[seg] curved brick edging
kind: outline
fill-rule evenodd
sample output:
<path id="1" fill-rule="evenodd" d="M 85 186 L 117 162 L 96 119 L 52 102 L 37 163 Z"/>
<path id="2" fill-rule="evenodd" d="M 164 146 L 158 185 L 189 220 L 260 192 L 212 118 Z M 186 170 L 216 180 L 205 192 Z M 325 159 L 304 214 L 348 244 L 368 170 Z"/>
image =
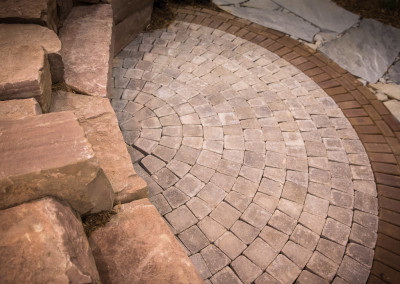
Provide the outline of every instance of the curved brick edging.
<path id="1" fill-rule="evenodd" d="M 399 220 L 400 202 L 400 172 L 399 168 L 400 160 L 400 123 L 392 116 L 384 105 L 365 87 L 358 82 L 355 77 L 321 54 L 310 49 L 293 39 L 281 33 L 222 12 L 217 12 L 206 9 L 197 10 L 190 7 L 177 9 L 177 20 L 198 24 L 225 31 L 259 45 L 282 57 L 302 71 L 318 84 L 327 94 L 331 96 L 343 111 L 361 139 L 369 157 L 374 173 L 377 186 L 379 202 L 379 219 L 378 238 L 369 283 L 383 283 L 382 280 L 393 284 L 400 276 L 399 254 L 400 240 L 400 224 Z"/>

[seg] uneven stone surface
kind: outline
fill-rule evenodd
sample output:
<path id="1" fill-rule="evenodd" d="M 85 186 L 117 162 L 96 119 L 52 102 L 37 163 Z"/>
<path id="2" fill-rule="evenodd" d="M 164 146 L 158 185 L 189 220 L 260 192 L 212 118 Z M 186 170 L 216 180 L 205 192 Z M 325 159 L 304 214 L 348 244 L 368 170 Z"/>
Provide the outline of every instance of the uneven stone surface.
<path id="1" fill-rule="evenodd" d="M 115 203 L 126 203 L 138 199 L 147 197 L 147 186 L 145 182 L 141 177 L 137 175 L 132 166 L 132 162 L 129 155 L 119 128 L 117 119 L 108 99 L 97 98 L 59 91 L 55 94 L 51 110 L 52 112 L 69 111 L 73 111 L 85 132 L 87 138 L 91 145 L 100 165 L 111 184 L 114 192 Z"/>
<path id="2" fill-rule="evenodd" d="M 35 99 L 31 98 L 31 99 L 16 100 L 0 101 L 0 119 L 17 119 L 22 118 L 27 116 L 31 116 L 38 115 L 42 113 L 41 109 L 39 105 Z"/>
<path id="3" fill-rule="evenodd" d="M 12 0 L 5 0 L 0 2 L 0 22 L 17 23 L 32 23 L 46 26 L 51 29 L 57 32 L 57 21 L 58 23 L 57 13 L 56 0 L 36 0 L 38 1 L 22 0 L 18 1 Z"/>
<path id="4" fill-rule="evenodd" d="M 341 37 L 326 44 L 320 50 L 329 57 L 345 69 L 352 73 L 370 82 L 375 83 L 385 73 L 400 51 L 400 30 L 383 24 L 371 19 L 363 19 L 359 27 L 351 29 Z"/>
<path id="5" fill-rule="evenodd" d="M 59 19 L 58 24 L 58 28 L 62 27 L 65 20 L 72 9 L 73 5 L 73 0 L 56 0 L 57 6 L 57 11 Z"/>
<path id="6" fill-rule="evenodd" d="M 388 76 L 389 74 L 389 79 L 398 84 L 400 84 L 400 61 L 398 61 L 389 69 Z"/>
<path id="7" fill-rule="evenodd" d="M 61 52 L 65 68 L 65 82 L 73 89 L 80 93 L 98 97 L 108 97 L 110 88 L 112 84 L 111 75 L 111 62 L 113 54 L 113 18 L 111 5 L 107 4 L 97 4 L 99 5 L 82 6 L 74 7 L 65 21 L 64 25 L 59 34 L 62 45 L 62 50 Z"/>
<path id="8" fill-rule="evenodd" d="M 0 146 L 2 150 L 0 154 L 0 180 L 1 188 L 7 188 L 7 190 L 0 193 L 0 205 L 2 209 L 35 199 L 50 195 L 68 201 L 75 210 L 82 214 L 87 213 L 94 213 L 112 208 L 113 199 L 112 188 L 99 163 L 76 118 L 72 112 L 62 112 L 35 116 L 14 120 L 2 120 L 0 124 Z"/>
<path id="9" fill-rule="evenodd" d="M 244 7 L 228 6 L 220 6 L 220 8 L 236 16 L 248 19 L 253 22 L 261 25 L 267 27 L 280 31 L 287 33 L 295 37 L 311 42 L 316 34 L 319 32 L 319 29 L 307 22 L 301 18 L 293 14 L 277 10 L 269 9 L 265 9 L 261 10 L 253 8 Z"/>
<path id="10" fill-rule="evenodd" d="M 298 0 L 294 1 L 286 0 L 272 0 L 279 5 L 287 9 L 306 20 L 309 21 L 318 27 L 325 31 L 331 31 L 341 33 L 348 29 L 357 23 L 359 17 L 356 15 L 340 7 L 333 2 L 329 0 Z"/>
<path id="11" fill-rule="evenodd" d="M 113 216 L 109 223 L 93 232 L 89 240 L 100 276 L 103 282 L 110 283 L 120 283 L 124 282 L 133 283 L 203 283 L 201 278 L 170 230 L 153 205 L 146 199 L 142 199 L 116 207 L 118 214 Z"/>
<path id="12" fill-rule="evenodd" d="M 262 283 L 264 278 L 292 284 L 305 271 L 310 271 L 302 277 L 333 282 L 350 239 L 358 242 L 364 231 L 352 219 L 352 213 L 355 208 L 376 217 L 376 188 L 372 179 L 372 170 L 364 148 L 349 121 L 334 100 L 304 73 L 277 55 L 244 39 L 220 30 L 183 22 L 175 22 L 169 28 L 139 35 L 126 50 L 145 50 L 134 52 L 121 52 L 115 61 L 113 77 L 118 81 L 127 81 L 120 95 L 112 99 L 122 129 L 135 120 L 135 129 L 141 133 L 136 139 L 126 141 L 143 150 L 144 155 L 135 167 L 140 170 L 141 165 L 152 168 L 148 161 L 157 161 L 155 173 L 140 171 L 152 184 L 149 188 L 150 199 L 168 222 L 191 256 L 196 256 L 196 263 L 204 278 L 216 283 L 221 279 L 239 280 L 245 283 Z M 368 249 L 376 233 L 370 233 L 370 241 L 362 245 Z M 361 167 L 358 160 L 361 156 L 365 157 Z M 350 249 L 349 258 L 356 257 Z M 198 261 L 199 253 L 205 262 Z M 170 195 L 178 190 L 181 194 Z M 360 185 L 370 182 L 368 187 Z M 253 31 L 247 36 L 252 39 Z"/>
<path id="13" fill-rule="evenodd" d="M 2 55 L 2 67 L 0 71 L 0 100 L 34 98 L 38 101 L 45 112 L 49 109 L 51 101 L 51 77 L 49 64 L 47 56 L 41 46 L 19 45 L 17 46 L 0 46 L 0 52 Z"/>
<path id="14" fill-rule="evenodd" d="M 42 46 L 45 51 L 46 51 L 50 65 L 52 83 L 62 82 L 64 78 L 64 67 L 61 55 L 61 43 L 57 35 L 57 34 L 45 27 L 31 24 L 0 24 L 0 46 L 8 45 L 12 46 L 19 45 L 35 45 Z"/>
<path id="15" fill-rule="evenodd" d="M 400 85 L 394 84 L 387 84 L 377 83 L 375 84 L 370 84 L 370 86 L 378 91 L 382 92 L 389 97 L 393 99 L 400 100 Z"/>
<path id="16" fill-rule="evenodd" d="M 400 121 L 400 102 L 397 100 L 390 100 L 385 102 L 384 103 L 384 104 L 395 117 Z"/>
<path id="17" fill-rule="evenodd" d="M 0 258 L 2 278 L 2 282 L 7 283 L 100 283 L 99 275 L 86 237 L 80 220 L 69 207 L 51 198 L 42 199 L 0 211 L 0 244 L 2 251 Z M 39 269 L 42 273 L 36 273 Z"/>

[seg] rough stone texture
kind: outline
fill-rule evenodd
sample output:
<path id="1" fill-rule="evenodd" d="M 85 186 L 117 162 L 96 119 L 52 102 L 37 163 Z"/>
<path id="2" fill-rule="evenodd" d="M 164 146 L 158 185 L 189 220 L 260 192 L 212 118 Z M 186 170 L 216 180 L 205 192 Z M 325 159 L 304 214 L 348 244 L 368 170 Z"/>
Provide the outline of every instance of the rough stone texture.
<path id="1" fill-rule="evenodd" d="M 398 84 L 400 84 L 400 61 L 398 61 L 389 69 L 388 76 L 389 74 L 389 79 Z"/>
<path id="2" fill-rule="evenodd" d="M 119 206 L 118 214 L 113 216 L 109 223 L 93 232 L 89 240 L 100 276 L 103 282 L 110 283 L 203 283 L 203 281 L 170 230 L 153 205 L 147 199 L 143 199 Z"/>
<path id="3" fill-rule="evenodd" d="M 350 30 L 340 38 L 332 41 L 322 47 L 321 51 L 349 72 L 366 80 L 374 83 L 385 73 L 400 51 L 400 30 L 390 26 L 387 26 L 374 20 L 368 19 L 363 19 L 359 27 Z"/>
<path id="4" fill-rule="evenodd" d="M 129 43 L 143 30 L 144 30 L 150 21 L 153 7 L 154 0 L 110 0 L 113 8 L 114 21 L 115 25 L 115 41 L 114 56 L 116 55 Z"/>
<path id="5" fill-rule="evenodd" d="M 0 146 L 2 150 L 0 154 L 0 188 L 8 188 L 0 194 L 0 207 L 5 208 L 49 195 L 68 201 L 72 207 L 82 214 L 87 213 L 93 213 L 112 208 L 113 199 L 112 188 L 98 161 L 77 120 L 72 112 L 64 112 L 28 117 L 16 120 L 3 120 L 0 124 Z"/>
<path id="6" fill-rule="evenodd" d="M 28 116 L 32 116 L 42 114 L 41 109 L 39 105 L 35 99 L 31 98 L 31 99 L 16 100 L 0 101 L 0 119 L 15 119 L 22 118 Z"/>
<path id="7" fill-rule="evenodd" d="M 126 203 L 138 199 L 147 197 L 147 184 L 141 177 L 137 175 L 133 168 L 130 156 L 127 150 L 121 133 L 119 130 L 117 119 L 108 99 L 97 98 L 59 91 L 54 97 L 53 103 L 51 109 L 52 112 L 66 111 L 73 111 L 85 132 L 87 139 L 92 145 L 93 150 L 105 174 L 109 180 L 113 188 L 115 199 L 115 203 Z"/>
<path id="8" fill-rule="evenodd" d="M 74 7 L 65 21 L 64 25 L 60 32 L 60 38 L 62 45 L 62 50 L 61 52 L 65 68 L 65 83 L 78 92 L 89 95 L 99 97 L 108 97 L 112 81 L 111 78 L 111 73 L 113 50 L 113 22 L 112 9 L 111 5 L 105 4 L 97 4 L 99 5 L 83 6 Z"/>
<path id="9" fill-rule="evenodd" d="M 36 98 L 45 112 L 49 109 L 51 101 L 51 77 L 49 64 L 47 56 L 40 46 L 17 45 L 19 46 L 0 46 L 0 54 L 2 54 L 2 67 L 0 71 L 0 100 L 32 98 Z"/>
<path id="10" fill-rule="evenodd" d="M 32 23 L 41 25 L 46 26 L 51 29 L 57 32 L 57 13 L 56 0 L 38 0 L 34 1 L 28 0 L 21 0 L 17 1 L 13 0 L 4 0 L 0 2 L 0 22 L 13 23 Z"/>
<path id="11" fill-rule="evenodd" d="M 64 67 L 61 55 L 61 43 L 56 33 L 49 29 L 38 25 L 30 24 L 0 24 L 0 46 L 8 45 L 12 46 L 29 44 L 30 45 L 35 45 L 42 46 L 46 53 L 50 64 L 51 78 L 53 83 L 61 82 L 63 81 L 64 73 Z"/>
<path id="12" fill-rule="evenodd" d="M 220 8 L 236 16 L 248 19 L 251 21 L 266 27 L 270 28 L 287 33 L 295 37 L 311 42 L 316 34 L 319 32 L 319 29 L 304 20 L 298 16 L 277 10 L 267 9 L 263 10 L 252 8 L 243 7 L 227 6 L 220 6 Z"/>
<path id="13" fill-rule="evenodd" d="M 81 223 L 70 208 L 51 198 L 45 198 L 30 203 L 26 203 L 15 207 L 0 211 L 0 245 L 2 249 L 0 256 L 2 283 L 100 283 L 99 275 L 87 240 Z"/>
<path id="14" fill-rule="evenodd" d="M 384 102 L 384 104 L 389 110 L 397 119 L 399 122 L 400 120 L 400 102 L 396 100 L 392 100 Z"/>
<path id="15" fill-rule="evenodd" d="M 288 0 L 275 0 L 273 1 L 287 9 L 306 20 L 312 23 L 323 30 L 327 31 L 331 31 L 341 33 L 348 29 L 357 23 L 359 17 L 356 15 L 340 7 L 333 2 L 329 0 L 298 0 L 294 1 Z"/>
<path id="16" fill-rule="evenodd" d="M 373 88 L 384 93 L 384 94 L 393 99 L 400 100 L 400 85 L 394 84 L 389 84 L 378 83 L 374 84 L 370 84 Z"/>

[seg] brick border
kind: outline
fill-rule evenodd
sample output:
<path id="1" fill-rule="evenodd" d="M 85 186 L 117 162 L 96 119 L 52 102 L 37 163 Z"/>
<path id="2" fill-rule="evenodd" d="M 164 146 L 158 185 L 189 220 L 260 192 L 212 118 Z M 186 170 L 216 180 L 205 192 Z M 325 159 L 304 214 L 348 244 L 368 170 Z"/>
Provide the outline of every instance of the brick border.
<path id="1" fill-rule="evenodd" d="M 377 186 L 379 205 L 379 221 L 378 236 L 372 268 L 368 283 L 396 283 L 400 277 L 400 142 L 400 123 L 375 96 L 368 88 L 363 86 L 355 77 L 319 52 L 314 50 L 282 33 L 262 26 L 224 12 L 219 12 L 203 8 L 196 8 L 188 6 L 173 7 L 177 15 L 176 20 L 202 25 L 227 32 L 256 44 L 282 57 L 307 75 L 321 87 L 339 106 L 356 131 L 366 150 L 370 160 Z"/>

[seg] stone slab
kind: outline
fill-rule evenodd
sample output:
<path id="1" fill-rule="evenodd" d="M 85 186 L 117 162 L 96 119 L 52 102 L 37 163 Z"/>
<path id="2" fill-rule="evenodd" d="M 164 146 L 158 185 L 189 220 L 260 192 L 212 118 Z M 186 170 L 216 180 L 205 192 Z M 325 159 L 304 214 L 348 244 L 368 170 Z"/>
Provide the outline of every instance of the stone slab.
<path id="1" fill-rule="evenodd" d="M 0 208 L 2 209 L 35 199 L 41 198 L 50 195 L 68 201 L 75 210 L 82 214 L 87 213 L 94 213 L 112 208 L 113 199 L 112 188 L 97 160 L 91 146 L 85 136 L 83 130 L 72 112 L 62 112 L 35 116 L 14 120 L 0 120 L 0 149 L 0 188 L 4 189 L 0 194 Z"/>
<path id="2" fill-rule="evenodd" d="M 295 0 L 297 1 L 289 0 L 273 0 L 274 2 L 292 12 L 298 16 L 310 22 L 318 27 L 323 31 L 331 31 L 341 33 L 350 28 L 358 22 L 358 16 L 340 7 L 330 0 Z"/>
<path id="3" fill-rule="evenodd" d="M 42 112 L 40 107 L 36 100 L 32 98 L 29 99 L 0 101 L 0 119 L 17 119 L 22 118 L 28 116 L 32 116 L 41 114 Z"/>
<path id="4" fill-rule="evenodd" d="M 397 119 L 400 123 L 400 101 L 395 100 L 391 100 L 384 102 L 384 104 L 387 107 L 391 114 L 393 114 Z"/>
<path id="5" fill-rule="evenodd" d="M 116 24 L 115 29 L 115 41 L 114 56 L 116 55 L 127 45 L 141 32 L 143 31 L 150 22 L 153 6 L 153 0 L 145 0 L 147 1 L 139 0 L 118 0 L 113 0 L 112 3 L 114 11 L 114 20 Z"/>
<path id="6" fill-rule="evenodd" d="M 147 184 L 133 169 L 132 162 L 121 133 L 119 127 L 117 119 L 108 99 L 102 98 L 98 98 L 59 91 L 55 94 L 51 110 L 52 112 L 67 111 L 73 111 L 85 132 L 87 139 L 92 145 L 93 150 L 105 174 L 111 183 L 115 196 L 115 203 L 126 203 L 138 199 L 147 197 Z"/>
<path id="7" fill-rule="evenodd" d="M 220 8 L 236 16 L 247 19 L 251 21 L 266 27 L 270 28 L 289 34 L 293 36 L 307 41 L 312 42 L 314 37 L 319 31 L 319 29 L 307 22 L 301 18 L 293 14 L 275 10 L 263 10 L 251 8 L 244 7 L 224 6 L 220 6 Z"/>
<path id="8" fill-rule="evenodd" d="M 389 70 L 388 75 L 390 80 L 396 83 L 396 84 L 400 84 L 400 61 L 397 61 Z"/>
<path id="9" fill-rule="evenodd" d="M 64 23 L 64 25 L 59 34 L 62 45 L 62 49 L 61 53 L 64 62 L 65 70 L 64 78 L 67 85 L 77 92 L 98 97 L 109 97 L 112 78 L 112 72 L 111 72 L 113 53 L 113 17 L 111 4 L 98 4 L 87 6 L 78 6 L 73 8 Z"/>
<path id="10" fill-rule="evenodd" d="M 271 10 L 278 9 L 280 6 L 275 3 L 271 0 L 250 0 L 250 1 L 242 3 L 241 5 L 247 7 L 261 9 L 266 9 Z"/>
<path id="11" fill-rule="evenodd" d="M 26 203 L 15 207 L 0 211 L 0 246 L 2 250 L 0 257 L 0 272 L 2 276 L 2 283 L 100 283 L 100 278 L 86 237 L 79 217 L 76 217 L 70 208 L 51 198 L 45 198 L 30 203 Z"/>
<path id="12" fill-rule="evenodd" d="M 16 45 L 23 45 L 25 44 L 42 46 L 45 51 L 46 51 L 50 65 L 51 75 L 52 81 L 56 83 L 64 81 L 64 67 L 61 55 L 61 42 L 55 32 L 45 27 L 32 24 L 0 24 L 0 46 L 9 45 L 13 46 Z"/>
<path id="13" fill-rule="evenodd" d="M 0 70 L 0 100 L 20 99 L 31 98 L 36 98 L 45 112 L 49 110 L 51 99 L 51 78 L 50 69 L 47 57 L 41 46 L 17 45 L 19 46 L 0 46 L 0 53 L 2 56 L 2 67 Z"/>
<path id="14" fill-rule="evenodd" d="M 0 22 L 5 23 L 32 23 L 41 25 L 46 26 L 51 29 L 57 32 L 57 21 L 58 23 L 56 0 L 36 0 L 34 1 L 30 0 L 4 0 L 0 2 Z"/>
<path id="15" fill-rule="evenodd" d="M 359 27 L 350 29 L 341 37 L 329 42 L 320 49 L 323 53 L 349 72 L 370 82 L 374 83 L 385 74 L 389 67 L 394 61 L 400 51 L 400 30 L 390 26 L 387 26 L 377 21 L 370 19 L 363 19 Z"/>
<path id="16" fill-rule="evenodd" d="M 116 207 L 118 214 L 113 216 L 109 223 L 93 232 L 89 240 L 100 276 L 105 283 L 204 283 L 195 268 L 170 230 L 168 226 L 148 199 L 143 199 Z"/>
<path id="17" fill-rule="evenodd" d="M 383 92 L 384 94 L 393 99 L 400 100 L 400 85 L 396 84 L 387 84 L 379 83 L 379 82 L 375 84 L 370 84 L 370 86 L 379 92 Z"/>

